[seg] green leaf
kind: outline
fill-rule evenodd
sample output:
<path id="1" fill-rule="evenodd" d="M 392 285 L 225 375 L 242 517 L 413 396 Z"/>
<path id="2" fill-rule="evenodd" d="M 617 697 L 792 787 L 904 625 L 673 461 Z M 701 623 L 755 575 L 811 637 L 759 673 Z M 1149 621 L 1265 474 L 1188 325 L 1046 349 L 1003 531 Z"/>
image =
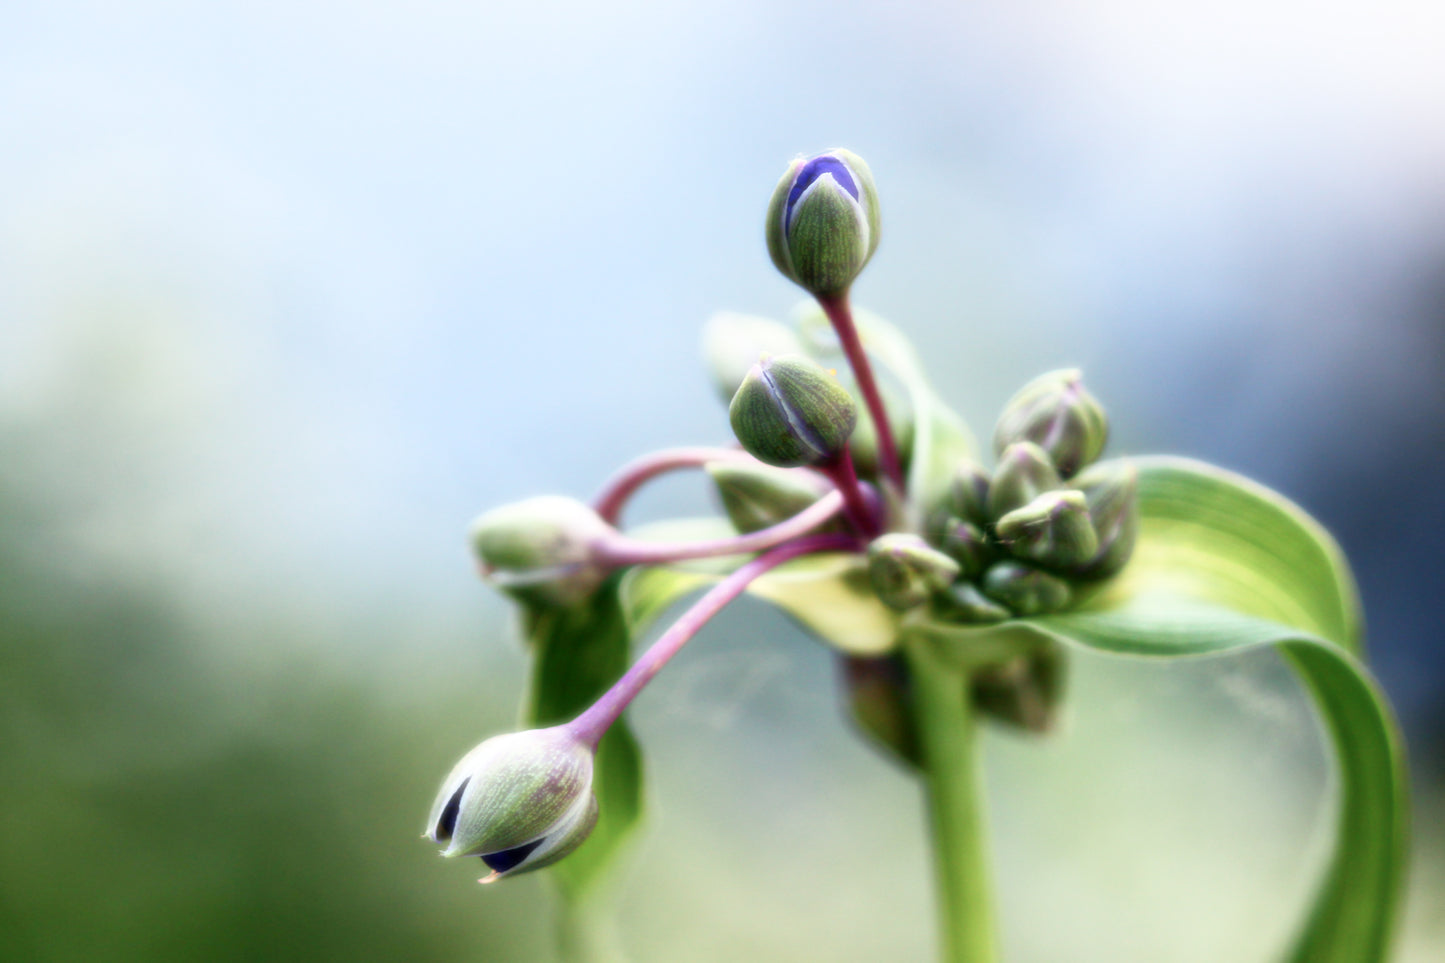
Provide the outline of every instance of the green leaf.
<path id="1" fill-rule="evenodd" d="M 1376 963 L 1386 958 L 1401 896 L 1408 817 L 1408 805 L 1402 748 L 1389 705 L 1360 660 L 1360 616 L 1355 587 L 1338 547 L 1319 525 L 1280 495 L 1229 472 L 1180 458 L 1140 458 L 1141 539 L 1128 568 L 1075 611 L 978 630 L 973 637 L 940 634 L 935 644 L 955 657 L 995 633 L 1032 632 L 1105 654 L 1165 657 L 1217 655 L 1275 645 L 1301 678 L 1314 701 L 1333 749 L 1342 799 L 1333 856 L 1310 913 L 1287 957 L 1290 963 Z"/>
<path id="2" fill-rule="evenodd" d="M 623 673 L 629 664 L 630 630 L 619 599 L 619 576 L 614 576 L 586 601 L 570 608 L 528 608 L 524 615 L 524 630 L 535 658 L 523 713 L 523 724 L 531 728 L 567 722 L 593 703 Z M 615 723 L 599 743 L 594 769 L 594 787 L 599 807 L 598 823 L 583 846 L 550 869 L 570 903 L 580 900 L 595 888 L 622 844 L 639 821 L 642 809 L 642 753 L 624 718 Z"/>

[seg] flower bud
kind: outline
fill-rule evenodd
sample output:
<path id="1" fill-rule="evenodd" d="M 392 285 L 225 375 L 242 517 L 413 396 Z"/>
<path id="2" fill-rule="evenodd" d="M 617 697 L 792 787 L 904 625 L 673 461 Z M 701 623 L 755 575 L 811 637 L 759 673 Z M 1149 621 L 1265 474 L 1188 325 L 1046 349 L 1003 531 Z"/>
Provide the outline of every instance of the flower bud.
<path id="1" fill-rule="evenodd" d="M 983 532 L 973 524 L 956 517 L 949 517 L 939 526 L 937 543 L 940 549 L 959 564 L 961 574 L 966 578 L 975 578 L 986 569 L 993 556 L 993 550 Z"/>
<path id="2" fill-rule="evenodd" d="M 608 569 L 597 561 L 594 545 L 614 531 L 595 511 L 577 500 L 562 496 L 538 496 L 491 510 L 474 521 L 470 530 L 472 544 L 482 566 L 484 578 L 518 598 L 544 605 L 573 605 L 591 594 L 605 578 Z"/>
<path id="3" fill-rule="evenodd" d="M 948 616 L 954 621 L 969 623 L 984 623 L 1002 621 L 1010 618 L 1012 614 L 1009 609 L 985 596 L 973 582 L 957 581 L 943 593 L 947 603 Z"/>
<path id="4" fill-rule="evenodd" d="M 991 520 L 997 520 L 1009 512 L 1026 505 L 1043 492 L 1062 488 L 1063 482 L 1048 456 L 1038 445 L 1030 442 L 1019 442 L 1009 446 L 1001 453 L 987 497 L 987 512 Z"/>
<path id="5" fill-rule="evenodd" d="M 780 272 L 816 296 L 829 297 L 844 294 L 876 249 L 879 233 L 879 208 L 871 172 L 861 158 L 845 149 L 835 149 L 810 158 L 793 160 L 777 186 L 767 212 L 766 233 L 769 253 Z"/>
<path id="6" fill-rule="evenodd" d="M 726 462 L 711 462 L 704 467 L 715 483 L 725 511 L 734 527 L 741 533 L 749 533 L 770 527 L 795 515 L 813 504 L 829 490 L 828 484 L 816 474 L 761 465 Z"/>
<path id="7" fill-rule="evenodd" d="M 1087 501 L 1090 518 L 1098 536 L 1098 549 L 1088 560 L 1077 568 L 1075 574 L 1088 578 L 1103 578 L 1111 576 L 1122 570 L 1132 554 L 1139 527 L 1138 488 L 1138 472 L 1132 464 L 1123 460 L 1112 460 L 1093 465 L 1078 475 L 1073 482 L 1081 490 Z"/>
<path id="8" fill-rule="evenodd" d="M 857 421 L 856 404 L 834 375 L 806 357 L 794 355 L 763 359 L 753 366 L 732 400 L 729 413 L 733 430 L 746 450 L 761 461 L 779 467 L 796 467 L 832 461 L 843 453 Z"/>
<path id="9" fill-rule="evenodd" d="M 871 543 L 868 550 L 868 570 L 871 583 L 880 600 L 891 608 L 905 610 L 924 603 L 935 593 L 947 587 L 959 575 L 959 564 L 946 555 L 932 548 L 919 536 L 902 533 L 882 535 Z"/>
<path id="10" fill-rule="evenodd" d="M 1016 615 L 1029 616 L 1058 611 L 1068 605 L 1071 595 L 1070 585 L 1062 579 L 1014 561 L 1003 561 L 992 566 L 985 575 L 982 586 L 984 594 L 1007 607 Z"/>
<path id="11" fill-rule="evenodd" d="M 801 339 L 795 331 L 786 325 L 770 319 L 730 312 L 718 312 L 705 324 L 703 336 L 703 353 L 710 375 L 724 402 L 729 403 L 751 368 L 762 355 L 802 354 L 805 350 Z"/>
<path id="12" fill-rule="evenodd" d="M 1085 496 L 1082 492 L 1074 490 L 1055 490 L 1041 494 L 1026 505 L 1008 513 L 998 520 L 995 530 L 998 538 L 1014 556 L 1051 568 L 1069 568 L 1083 564 L 1093 558 L 1098 550 L 1099 544 Z"/>
<path id="13" fill-rule="evenodd" d="M 1067 670 L 1064 654 L 1057 645 L 1048 645 L 1026 655 L 1021 655 L 999 665 L 980 670 L 972 679 L 971 692 L 974 703 L 980 710 L 997 719 L 1036 733 L 1044 733 L 1053 728 L 1064 691 Z"/>
<path id="14" fill-rule="evenodd" d="M 1082 384 L 1080 370 L 1065 369 L 1045 374 L 1028 383 L 1005 407 L 995 430 L 994 443 L 996 453 L 1001 453 L 1012 444 L 1023 441 L 1035 442 L 1048 454 L 1063 478 L 1069 478 L 1081 468 L 1095 460 L 1103 450 L 1108 434 L 1108 423 L 1103 409 Z"/>
<path id="15" fill-rule="evenodd" d="M 426 836 L 444 848 L 443 856 L 479 856 L 493 872 L 483 882 L 545 866 L 565 856 L 582 843 L 595 825 L 598 809 L 592 789 L 594 751 L 564 726 L 501 735 L 488 739 L 464 755 L 444 781 L 429 818 Z"/>
<path id="16" fill-rule="evenodd" d="M 990 487 L 990 476 L 985 468 L 971 458 L 961 458 L 955 464 L 944 507 L 947 513 L 977 525 L 986 525 L 990 520 L 988 513 L 988 495 Z"/>

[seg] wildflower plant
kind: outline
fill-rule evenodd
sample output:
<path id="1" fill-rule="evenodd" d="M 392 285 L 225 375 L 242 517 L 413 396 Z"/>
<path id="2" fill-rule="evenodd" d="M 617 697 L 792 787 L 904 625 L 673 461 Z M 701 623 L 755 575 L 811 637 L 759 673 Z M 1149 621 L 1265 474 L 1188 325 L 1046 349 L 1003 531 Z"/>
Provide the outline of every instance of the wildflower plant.
<path id="1" fill-rule="evenodd" d="M 850 286 L 878 246 L 879 207 L 872 175 L 856 154 L 838 149 L 792 162 L 773 194 L 764 231 L 774 264 L 817 300 L 795 325 L 725 313 L 709 322 L 704 343 L 712 376 L 727 403 L 738 446 L 674 448 L 625 465 L 589 504 L 556 495 L 534 498 L 484 514 L 471 531 L 483 576 L 516 599 L 533 661 L 521 732 L 492 737 L 466 755 L 442 784 L 426 832 L 449 855 L 480 856 L 492 881 L 549 865 L 567 904 L 565 943 L 578 958 L 591 955 L 583 918 L 642 810 L 641 750 L 623 715 L 628 704 L 711 617 L 744 591 L 776 603 L 838 654 L 849 713 L 861 732 L 920 779 L 928 802 L 945 962 L 988 963 L 998 958 L 980 788 L 979 731 L 987 723 L 1047 734 L 1059 708 L 1069 653 L 1079 650 L 1153 658 L 1221 656 L 1272 646 L 1298 674 L 1332 746 L 1339 804 L 1332 856 L 1286 957 L 1293 963 L 1369 963 L 1386 959 L 1400 894 L 1407 818 L 1401 746 L 1388 705 L 1363 664 L 1360 607 L 1349 569 L 1333 539 L 1312 519 L 1278 493 L 1217 467 L 1178 457 L 1104 459 L 1109 419 L 1076 370 L 1051 371 L 1026 385 L 1005 406 L 992 437 L 990 469 L 966 426 L 931 387 L 915 350 L 895 326 L 850 306 Z M 725 514 L 621 531 L 622 508 L 652 478 L 684 468 L 707 472 Z M 635 662 L 630 647 L 677 600 L 704 592 Z"/>

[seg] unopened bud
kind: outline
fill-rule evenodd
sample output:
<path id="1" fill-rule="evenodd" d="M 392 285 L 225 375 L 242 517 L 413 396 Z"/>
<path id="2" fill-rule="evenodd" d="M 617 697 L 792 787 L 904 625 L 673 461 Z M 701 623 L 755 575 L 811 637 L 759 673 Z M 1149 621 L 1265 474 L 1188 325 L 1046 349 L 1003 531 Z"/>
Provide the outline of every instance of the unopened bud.
<path id="1" fill-rule="evenodd" d="M 733 525 L 739 532 L 748 533 L 764 529 L 790 518 L 813 504 L 829 490 L 828 483 L 815 474 L 754 464 L 721 461 L 706 464 L 705 468 L 715 483 L 725 511 Z"/>
<path id="2" fill-rule="evenodd" d="M 483 882 L 543 867 L 570 853 L 585 840 L 597 821 L 598 807 L 592 788 L 594 751 L 563 726 L 496 736 L 481 743 L 460 760 L 446 778 L 433 805 L 426 835 L 435 843 L 445 846 L 444 856 L 479 856 L 492 872 Z"/>
<path id="3" fill-rule="evenodd" d="M 997 520 L 1010 512 L 1027 504 L 1044 492 L 1062 488 L 1063 482 L 1048 455 L 1037 445 L 1031 442 L 1020 442 L 1008 446 L 1000 455 L 993 479 L 988 490 L 987 511 L 991 520 Z"/>
<path id="4" fill-rule="evenodd" d="M 984 669 L 974 675 L 971 688 L 974 704 L 982 711 L 999 720 L 1036 733 L 1043 733 L 1052 729 L 1063 697 L 1066 678 L 1066 663 L 1063 651 L 1056 645 L 1049 645 L 1027 655 L 1018 656 L 1002 664 Z"/>
<path id="5" fill-rule="evenodd" d="M 1009 401 L 997 425 L 994 438 L 995 451 L 1000 454 L 1010 445 L 1023 441 L 1033 442 L 1048 453 L 1062 477 L 1066 479 L 1099 456 L 1107 440 L 1108 422 L 1102 407 L 1083 386 L 1080 370 L 1065 369 L 1048 373 L 1033 380 Z"/>
<path id="6" fill-rule="evenodd" d="M 1006 606 L 1017 615 L 1024 617 L 1058 611 L 1068 605 L 1071 597 L 1070 585 L 1062 579 L 1017 562 L 1003 561 L 992 566 L 985 575 L 982 585 L 983 591 L 988 597 Z"/>
<path id="7" fill-rule="evenodd" d="M 753 366 L 732 401 L 729 414 L 733 430 L 745 449 L 761 461 L 781 468 L 822 464 L 842 455 L 858 419 L 855 403 L 834 375 L 806 357 L 794 355 L 763 359 Z"/>
<path id="8" fill-rule="evenodd" d="M 793 160 L 775 189 L 766 217 L 766 236 L 771 260 L 784 275 L 814 295 L 825 297 L 844 294 L 876 249 L 879 233 L 879 207 L 871 173 L 861 158 L 845 149 L 836 149 L 810 158 Z"/>
<path id="9" fill-rule="evenodd" d="M 958 581 L 948 588 L 944 594 L 952 620 L 967 623 L 984 623 L 1002 621 L 1011 617 L 1012 613 L 1009 609 L 984 595 L 977 585 L 972 582 Z"/>
<path id="10" fill-rule="evenodd" d="M 1095 553 L 1076 570 L 1076 574 L 1088 578 L 1105 578 L 1118 573 L 1128 562 L 1136 542 L 1139 524 L 1137 469 L 1128 461 L 1116 459 L 1095 464 L 1079 474 L 1073 482 L 1084 493 L 1093 527 L 1097 531 L 1099 545 Z"/>
<path id="11" fill-rule="evenodd" d="M 1074 490 L 1055 490 L 1041 494 L 1026 505 L 1008 513 L 998 520 L 995 531 L 999 540 L 1014 556 L 1052 568 L 1069 568 L 1083 564 L 1093 558 L 1099 546 L 1085 494 Z"/>
<path id="12" fill-rule="evenodd" d="M 871 543 L 868 550 L 868 569 L 871 583 L 880 600 L 890 607 L 899 610 L 913 608 L 925 602 L 935 593 L 947 587 L 959 575 L 959 564 L 946 555 L 931 547 L 919 536 L 902 533 L 882 535 Z"/>
<path id="13" fill-rule="evenodd" d="M 491 510 L 474 521 L 470 530 L 471 541 L 486 579 L 520 599 L 545 604 L 570 606 L 591 594 L 606 577 L 608 569 L 598 561 L 594 545 L 615 532 L 593 509 L 574 499 L 562 496 L 538 496 Z"/>
<path id="14" fill-rule="evenodd" d="M 988 513 L 988 498 L 991 482 L 990 475 L 984 467 L 970 458 L 962 458 L 956 462 L 947 492 L 945 512 L 977 525 L 986 525 L 990 520 Z"/>
<path id="15" fill-rule="evenodd" d="M 960 518 L 950 516 L 939 526 L 937 544 L 942 551 L 958 563 L 963 577 L 973 578 L 983 573 L 992 559 L 994 552 L 983 532 L 976 526 Z"/>
<path id="16" fill-rule="evenodd" d="M 724 402 L 730 402 L 753 365 L 764 355 L 788 355 L 805 353 L 802 341 L 793 329 L 782 323 L 766 318 L 729 312 L 718 312 L 705 324 L 703 336 L 703 353 L 710 375 Z"/>

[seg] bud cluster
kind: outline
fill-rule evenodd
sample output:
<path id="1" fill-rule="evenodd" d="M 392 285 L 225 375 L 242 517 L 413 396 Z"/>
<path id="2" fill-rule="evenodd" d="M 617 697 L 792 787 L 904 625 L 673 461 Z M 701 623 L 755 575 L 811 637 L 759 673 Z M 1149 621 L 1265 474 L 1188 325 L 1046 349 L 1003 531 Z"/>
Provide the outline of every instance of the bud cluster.
<path id="1" fill-rule="evenodd" d="M 938 614 L 954 622 L 985 622 L 1057 612 L 1070 604 L 1081 584 L 1109 577 L 1122 569 L 1132 551 L 1138 523 L 1136 470 L 1126 461 L 1096 462 L 1107 440 L 1107 420 L 1101 406 L 1084 388 L 1078 370 L 1051 371 L 1029 383 L 1006 406 L 993 437 L 997 463 L 992 473 L 968 458 L 957 463 L 950 488 L 940 504 L 930 506 L 927 539 L 914 539 L 907 545 L 873 543 L 869 568 L 879 595 L 888 604 L 904 610 L 934 599 Z"/>

